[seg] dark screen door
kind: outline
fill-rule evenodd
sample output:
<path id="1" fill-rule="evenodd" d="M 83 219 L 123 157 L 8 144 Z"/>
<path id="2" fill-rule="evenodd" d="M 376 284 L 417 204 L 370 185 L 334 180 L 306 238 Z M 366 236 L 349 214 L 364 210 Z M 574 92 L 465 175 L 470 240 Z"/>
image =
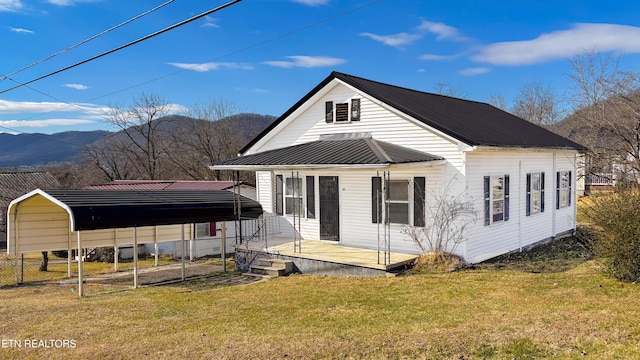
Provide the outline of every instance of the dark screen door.
<path id="1" fill-rule="evenodd" d="M 319 176 L 319 183 L 320 223 L 320 240 L 328 240 L 339 241 L 340 228 L 339 225 L 339 195 L 338 176 Z"/>

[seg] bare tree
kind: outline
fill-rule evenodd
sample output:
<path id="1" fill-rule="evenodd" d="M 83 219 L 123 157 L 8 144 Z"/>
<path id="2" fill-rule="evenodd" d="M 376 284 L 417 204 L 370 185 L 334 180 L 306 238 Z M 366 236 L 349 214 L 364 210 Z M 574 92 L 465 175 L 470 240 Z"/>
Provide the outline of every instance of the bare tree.
<path id="1" fill-rule="evenodd" d="M 219 171 L 211 171 L 207 167 L 217 161 L 229 158 L 235 157 L 243 144 L 243 136 L 232 116 L 238 114 L 238 107 L 230 101 L 211 101 L 207 103 L 197 103 L 184 114 L 193 119 L 182 121 L 173 134 L 174 148 L 170 155 L 173 164 L 184 174 L 192 179 L 203 180 L 211 179 L 216 180 L 222 180 L 223 174 Z"/>
<path id="2" fill-rule="evenodd" d="M 170 106 L 164 99 L 157 95 L 142 94 L 134 99 L 129 106 L 114 105 L 110 107 L 105 116 L 111 125 L 120 130 L 98 148 L 89 149 L 88 154 L 92 160 L 105 174 L 109 179 L 132 177 L 143 179 L 161 179 L 166 170 L 165 166 L 170 145 L 168 131 L 163 125 L 168 120 L 165 116 L 169 114 Z M 134 175 L 130 175 L 131 169 L 135 171 Z"/>
<path id="3" fill-rule="evenodd" d="M 573 84 L 574 92 L 573 100 L 575 121 L 572 131 L 573 138 L 592 149 L 585 173 L 603 171 L 619 171 L 635 178 L 640 170 L 640 75 L 636 72 L 623 70 L 621 64 L 621 57 L 617 55 L 606 55 L 592 50 L 575 56 L 569 63 L 570 69 L 568 75 Z"/>
<path id="4" fill-rule="evenodd" d="M 492 94 L 490 95 L 489 104 L 491 105 L 502 110 L 507 111 L 508 108 L 505 100 L 503 96 L 498 94 Z"/>
<path id="5" fill-rule="evenodd" d="M 466 95 L 464 91 L 460 90 L 460 88 L 458 87 L 445 82 L 439 82 L 435 84 L 435 92 L 438 94 L 452 97 L 461 98 L 465 97 Z"/>
<path id="6" fill-rule="evenodd" d="M 430 195 L 425 198 L 424 214 L 426 222 L 424 227 L 414 226 L 405 226 L 401 231 L 406 235 L 416 244 L 423 254 L 431 254 L 444 261 L 447 254 L 453 254 L 458 246 L 466 237 L 466 228 L 477 220 L 477 212 L 472 201 L 466 198 L 464 193 L 452 194 L 452 180 L 445 187 L 432 190 Z"/>
<path id="7" fill-rule="evenodd" d="M 550 86 L 545 86 L 538 82 L 532 82 L 524 85 L 520 88 L 511 111 L 515 115 L 533 123 L 538 125 L 547 126 L 556 123 L 562 117 L 562 112 L 560 111 L 558 97 Z"/>

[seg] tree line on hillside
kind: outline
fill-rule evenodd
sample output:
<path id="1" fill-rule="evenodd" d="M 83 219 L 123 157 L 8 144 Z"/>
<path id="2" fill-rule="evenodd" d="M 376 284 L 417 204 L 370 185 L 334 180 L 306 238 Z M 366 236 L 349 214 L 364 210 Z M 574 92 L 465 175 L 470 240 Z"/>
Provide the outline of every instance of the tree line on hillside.
<path id="1" fill-rule="evenodd" d="M 547 128 L 588 148 L 584 175 L 611 174 L 618 180 L 627 180 L 627 184 L 636 184 L 640 170 L 640 72 L 633 70 L 624 69 L 621 64 L 622 56 L 614 54 L 607 55 L 593 51 L 586 51 L 569 60 L 568 81 L 567 88 L 573 90 L 567 95 L 560 95 L 550 87 L 538 82 L 523 84 L 512 104 L 509 108 L 501 95 L 492 95 L 490 99 L 491 104 L 522 118 Z"/>
<path id="2" fill-rule="evenodd" d="M 228 171 L 212 171 L 207 167 L 217 161 L 235 157 L 243 146 L 273 121 L 275 117 L 252 114 L 241 114 L 233 103 L 226 101 L 216 101 L 196 104 L 182 115 L 170 115 L 171 106 L 167 100 L 156 94 L 143 94 L 134 98 L 130 104 L 124 105 L 119 104 L 110 106 L 104 118 L 116 131 L 96 142 L 85 146 L 78 162 L 45 166 L 44 169 L 52 173 L 65 188 L 81 188 L 86 185 L 103 183 L 115 180 L 226 180 L 232 179 L 232 173 Z M 255 181 L 252 174 L 242 173 L 240 179 L 251 182 Z"/>

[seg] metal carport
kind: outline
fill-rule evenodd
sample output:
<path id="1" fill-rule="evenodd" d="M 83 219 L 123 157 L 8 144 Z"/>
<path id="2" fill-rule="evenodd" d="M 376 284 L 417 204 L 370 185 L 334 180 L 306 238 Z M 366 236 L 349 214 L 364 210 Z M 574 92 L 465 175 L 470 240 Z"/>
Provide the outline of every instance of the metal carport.
<path id="1" fill-rule="evenodd" d="M 262 215 L 262 207 L 258 202 L 225 190 L 216 191 L 168 190 L 156 191 L 45 190 L 37 189 L 14 200 L 9 204 L 7 218 L 7 250 L 9 254 L 58 250 L 70 250 L 76 241 L 79 255 L 84 247 L 92 247 L 133 245 L 136 250 L 138 241 L 151 242 L 175 241 L 177 236 L 185 241 L 185 225 L 201 222 L 226 221 L 256 219 Z M 78 285 L 79 295 L 83 297 L 82 261 L 78 261 Z M 137 287 L 137 251 L 134 251 L 134 287 Z M 189 237 L 193 233 L 189 225 Z"/>

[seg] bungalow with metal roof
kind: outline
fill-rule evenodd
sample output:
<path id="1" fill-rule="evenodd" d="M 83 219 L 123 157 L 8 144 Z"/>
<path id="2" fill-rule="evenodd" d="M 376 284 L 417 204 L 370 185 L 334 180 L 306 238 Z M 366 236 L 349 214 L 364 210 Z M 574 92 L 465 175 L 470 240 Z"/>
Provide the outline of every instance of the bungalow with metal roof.
<path id="1" fill-rule="evenodd" d="M 214 163 L 212 169 L 256 171 L 257 197 L 263 208 L 288 225 L 289 232 L 281 234 L 282 239 L 290 239 L 294 257 L 315 257 L 304 242 L 314 240 L 339 246 L 373 251 L 382 270 L 398 265 L 389 255 L 419 253 L 419 247 L 406 236 L 406 228 L 432 226 L 428 210 L 437 196 L 462 196 L 476 208 L 477 220 L 467 227 L 465 240 L 452 250 L 470 263 L 478 262 L 574 231 L 576 226 L 575 185 L 576 163 L 583 146 L 488 104 L 408 89 L 337 72 L 333 72 L 241 150 L 239 157 Z M 284 248 L 262 246 L 262 251 L 283 254 Z"/>

